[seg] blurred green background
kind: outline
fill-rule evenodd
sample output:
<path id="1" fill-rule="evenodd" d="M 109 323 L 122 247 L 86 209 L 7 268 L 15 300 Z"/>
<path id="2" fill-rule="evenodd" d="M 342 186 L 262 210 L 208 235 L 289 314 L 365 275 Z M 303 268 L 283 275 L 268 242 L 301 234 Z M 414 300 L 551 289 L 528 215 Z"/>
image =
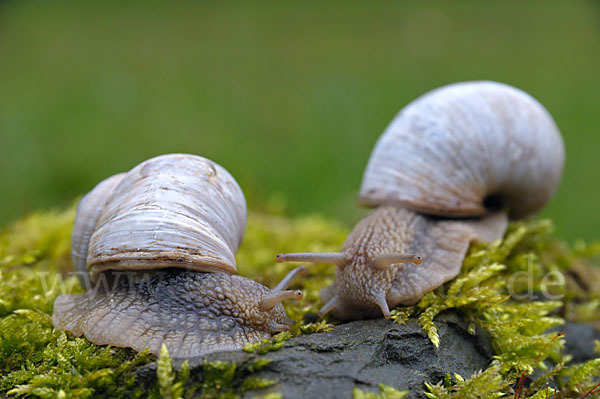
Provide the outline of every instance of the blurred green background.
<path id="1" fill-rule="evenodd" d="M 138 1 L 130 2 L 0 1 L 0 226 L 35 209 L 66 205 L 109 175 L 127 170 L 146 158 L 162 153 L 185 152 L 201 154 L 222 164 L 238 179 L 247 196 L 250 208 L 281 207 L 290 215 L 319 212 L 353 224 L 364 212 L 354 203 L 365 164 L 378 135 L 401 107 L 426 91 L 449 82 L 490 78 L 517 86 L 537 97 L 550 111 L 563 132 L 567 147 L 567 165 L 560 192 L 542 214 L 554 218 L 560 237 L 600 239 L 599 181 L 600 171 L 600 3 L 596 1 L 549 1 L 305 2 L 294 4 L 283 2 L 221 3 Z"/>

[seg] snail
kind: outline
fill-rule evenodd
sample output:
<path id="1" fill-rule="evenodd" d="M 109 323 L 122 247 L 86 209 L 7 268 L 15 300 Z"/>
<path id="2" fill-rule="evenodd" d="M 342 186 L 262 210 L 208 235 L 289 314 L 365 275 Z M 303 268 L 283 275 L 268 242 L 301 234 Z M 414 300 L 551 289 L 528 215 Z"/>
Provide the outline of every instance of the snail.
<path id="1" fill-rule="evenodd" d="M 414 304 L 427 293 L 453 278 L 460 272 L 462 261 L 472 241 L 492 241 L 502 238 L 510 218 L 521 218 L 535 213 L 550 199 L 558 187 L 564 163 L 564 144 L 558 128 L 547 110 L 530 95 L 509 85 L 488 81 L 477 81 L 451 84 L 434 90 L 416 99 L 401 110 L 378 140 L 368 162 L 359 195 L 359 203 L 376 208 L 356 225 L 348 236 L 339 253 L 299 253 L 279 254 L 276 261 L 302 261 L 336 264 L 335 282 L 321 291 L 323 306 L 319 312 L 320 317 L 329 312 L 343 320 L 383 316 L 389 319 L 391 307 Z"/>
<path id="2" fill-rule="evenodd" d="M 138 351 L 148 347 L 151 353 L 158 354 L 164 342 L 173 358 L 191 358 L 213 352 L 238 350 L 248 343 L 261 341 L 276 332 L 288 330 L 293 321 L 288 319 L 281 302 L 289 298 L 302 299 L 302 291 L 286 290 L 294 276 L 302 271 L 304 267 L 294 269 L 272 290 L 250 279 L 236 275 L 235 253 L 240 245 L 246 224 L 246 202 L 239 185 L 223 167 L 203 157 L 183 154 L 167 154 L 147 160 L 125 173 L 118 174 L 101 182 L 79 202 L 72 237 L 72 258 L 82 282 L 89 286 L 87 292 L 77 295 L 59 295 L 54 303 L 53 322 L 55 327 L 86 338 L 94 343 L 133 348 Z"/>

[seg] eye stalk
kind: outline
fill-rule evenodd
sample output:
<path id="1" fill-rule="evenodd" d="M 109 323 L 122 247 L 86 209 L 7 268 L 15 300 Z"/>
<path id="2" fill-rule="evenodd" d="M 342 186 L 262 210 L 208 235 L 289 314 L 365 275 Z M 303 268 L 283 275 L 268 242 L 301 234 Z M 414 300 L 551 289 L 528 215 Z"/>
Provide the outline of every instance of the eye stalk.
<path id="1" fill-rule="evenodd" d="M 387 270 L 390 266 L 394 264 L 405 263 L 412 263 L 417 265 L 421 264 L 423 260 L 422 256 L 413 254 L 403 254 L 398 253 L 394 254 L 382 254 L 374 256 L 371 260 L 371 264 L 375 269 L 380 270 Z"/>
<path id="2" fill-rule="evenodd" d="M 341 268 L 350 260 L 344 254 L 337 252 L 333 253 L 286 253 L 278 254 L 276 259 L 278 263 L 287 262 L 300 262 L 321 263 L 334 264 Z"/>
<path id="3" fill-rule="evenodd" d="M 298 290 L 284 290 L 286 291 L 273 292 L 264 296 L 260 303 L 260 309 L 264 311 L 268 311 L 272 309 L 276 305 L 287 299 L 293 298 L 300 301 L 303 297 L 302 291 Z"/>
<path id="4" fill-rule="evenodd" d="M 262 311 L 269 311 L 276 305 L 287 299 L 293 298 L 300 301 L 303 297 L 303 293 L 299 290 L 286 290 L 292 280 L 295 276 L 306 271 L 306 266 L 299 266 L 288 273 L 276 287 L 271 290 L 271 293 L 264 295 L 260 302 L 259 306 Z"/>
<path id="5" fill-rule="evenodd" d="M 306 267 L 302 265 L 294 269 L 287 274 L 280 282 L 277 286 L 272 289 L 273 292 L 280 292 L 286 290 L 293 279 L 299 274 L 303 274 L 305 273 L 307 269 Z"/>

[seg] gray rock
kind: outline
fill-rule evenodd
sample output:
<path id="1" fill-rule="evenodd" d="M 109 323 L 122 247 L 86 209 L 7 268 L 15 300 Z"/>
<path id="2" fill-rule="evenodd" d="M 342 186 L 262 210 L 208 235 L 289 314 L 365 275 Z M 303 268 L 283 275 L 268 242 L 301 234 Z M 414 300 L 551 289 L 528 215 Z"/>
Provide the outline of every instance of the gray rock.
<path id="1" fill-rule="evenodd" d="M 351 398 L 354 386 L 365 390 L 378 390 L 377 383 L 383 383 L 401 390 L 408 390 L 412 393 L 411 397 L 423 397 L 424 382 L 436 383 L 444 378 L 445 374 L 456 372 L 467 377 L 473 373 L 488 366 L 492 354 L 487 339 L 480 333 L 475 336 L 468 335 L 461 320 L 453 313 L 436 318 L 441 342 L 440 347 L 436 349 L 423 331 L 414 320 L 403 326 L 384 319 L 357 321 L 337 326 L 333 332 L 301 336 L 287 342 L 282 350 L 265 356 L 273 360 L 262 373 L 264 377 L 279 380 L 278 388 L 285 398 Z"/>
<path id="2" fill-rule="evenodd" d="M 299 336 L 288 340 L 282 349 L 263 355 L 273 361 L 254 376 L 277 380 L 277 385 L 269 390 L 283 393 L 283 398 L 351 398 L 353 388 L 357 387 L 364 390 L 378 391 L 377 383 L 383 383 L 401 390 L 409 390 L 412 398 L 423 398 L 424 382 L 436 383 L 444 378 L 446 373 L 458 373 L 466 377 L 489 365 L 492 353 L 488 338 L 481 330 L 475 335 L 468 335 L 464 322 L 455 312 L 439 315 L 435 320 L 440 338 L 440 347 L 436 349 L 414 319 L 404 326 L 385 319 L 362 320 L 339 325 L 331 332 Z M 205 359 L 209 361 L 217 360 L 241 363 L 255 359 L 257 355 L 240 352 L 210 354 Z M 192 359 L 190 363 L 192 376 L 200 378 L 204 359 Z M 143 379 L 155 372 L 155 363 L 138 372 L 138 377 Z M 257 392 L 251 392 L 246 397 L 253 397 Z"/>
<path id="3" fill-rule="evenodd" d="M 468 377 L 477 371 L 488 367 L 493 353 L 487 335 L 479 329 L 474 336 L 467 333 L 465 323 L 456 312 L 446 312 L 436 317 L 435 321 L 440 337 L 440 347 L 436 349 L 413 318 L 405 325 L 399 325 L 385 319 L 363 320 L 338 325 L 332 332 L 304 335 L 288 340 L 282 349 L 263 355 L 273 361 L 253 376 L 271 379 L 279 382 L 268 391 L 281 392 L 286 399 L 303 398 L 351 398 L 354 387 L 364 390 L 378 391 L 378 384 L 383 383 L 401 390 L 410 390 L 410 398 L 424 398 L 424 382 L 437 383 L 448 373 L 458 373 L 464 377 Z M 574 362 L 582 362 L 593 358 L 593 339 L 600 339 L 600 333 L 588 324 L 567 323 L 555 330 L 566 332 L 566 352 L 574 356 Z M 258 355 L 241 352 L 214 353 L 204 358 L 190 360 L 192 381 L 202 379 L 203 361 L 226 361 L 241 364 L 255 360 Z M 137 369 L 138 380 L 149 384 L 156 377 L 156 362 Z M 247 392 L 246 398 L 254 397 L 258 392 Z"/>
<path id="4" fill-rule="evenodd" d="M 600 340 L 600 332 L 593 327 L 592 325 L 584 323 L 580 323 L 566 322 L 565 324 L 555 329 L 565 333 L 565 351 L 573 357 L 573 363 L 579 363 L 587 361 L 597 357 L 594 353 L 594 340 Z"/>

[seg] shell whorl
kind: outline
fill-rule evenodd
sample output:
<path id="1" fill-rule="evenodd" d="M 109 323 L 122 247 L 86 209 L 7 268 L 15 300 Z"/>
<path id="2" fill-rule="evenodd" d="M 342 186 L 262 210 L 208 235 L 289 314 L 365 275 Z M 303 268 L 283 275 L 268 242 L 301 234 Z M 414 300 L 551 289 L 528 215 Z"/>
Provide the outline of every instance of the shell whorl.
<path id="1" fill-rule="evenodd" d="M 76 216 L 71 238 L 71 251 L 72 261 L 77 271 L 81 276 L 87 272 L 87 257 L 90 238 L 94 232 L 98 220 L 104 208 L 104 206 L 114 189 L 121 181 L 126 173 L 120 173 L 110 177 L 97 184 L 95 188 L 83 197 L 79 202 L 77 207 Z"/>
<path id="2" fill-rule="evenodd" d="M 84 267 L 91 273 L 93 282 L 103 270 L 143 270 L 167 267 L 180 267 L 203 271 L 216 271 L 236 273 L 235 255 L 243 237 L 246 221 L 246 204 L 243 192 L 233 177 L 221 166 L 203 157 L 183 154 L 169 154 L 156 157 L 143 162 L 125 174 L 115 175 L 100 183 L 82 199 L 78 207 L 72 242 L 72 256 L 78 270 L 82 272 Z"/>
<path id="3" fill-rule="evenodd" d="M 422 213 L 446 216 L 476 216 L 488 213 L 487 202 L 490 198 L 500 199 L 509 209 L 511 217 L 522 217 L 536 212 L 550 199 L 558 187 L 562 173 L 565 154 L 563 141 L 557 126 L 548 112 L 539 102 L 525 92 L 506 84 L 482 81 L 451 84 L 429 92 L 404 107 L 386 129 L 376 144 L 365 171 L 358 201 L 364 205 L 398 204 Z"/>

